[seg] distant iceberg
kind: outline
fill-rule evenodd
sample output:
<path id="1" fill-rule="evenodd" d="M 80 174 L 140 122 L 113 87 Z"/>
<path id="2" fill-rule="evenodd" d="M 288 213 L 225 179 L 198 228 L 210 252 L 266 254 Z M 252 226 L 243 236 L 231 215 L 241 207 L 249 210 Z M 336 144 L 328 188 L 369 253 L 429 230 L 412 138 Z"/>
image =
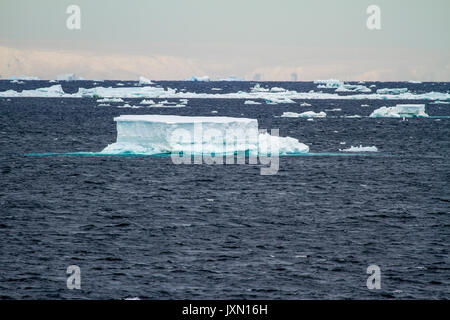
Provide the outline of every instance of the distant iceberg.
<path id="1" fill-rule="evenodd" d="M 395 94 L 395 95 L 408 92 L 408 89 L 406 88 L 384 88 L 382 89 L 378 89 L 376 90 L 377 94 Z"/>
<path id="2" fill-rule="evenodd" d="M 319 84 L 318 88 L 336 88 L 340 87 L 342 83 L 340 80 L 336 79 L 329 79 L 327 80 L 316 80 L 315 79 L 314 84 Z"/>
<path id="3" fill-rule="evenodd" d="M 352 146 L 350 148 L 344 149 L 339 149 L 339 151 L 344 152 L 378 152 L 378 148 L 375 146 L 364 147 L 361 145 L 358 147 L 357 145 L 356 147 Z"/>
<path id="4" fill-rule="evenodd" d="M 99 99 L 96 101 L 100 103 L 109 102 L 123 102 L 124 100 L 120 98 L 105 98 L 101 99 Z"/>
<path id="5" fill-rule="evenodd" d="M 262 103 L 255 101 L 251 100 L 247 100 L 243 103 L 246 105 L 259 105 Z"/>
<path id="6" fill-rule="evenodd" d="M 370 117 L 388 117 L 392 118 L 413 117 L 428 117 L 429 115 L 425 113 L 425 104 L 398 104 L 393 107 L 386 107 L 384 106 L 375 110 L 371 113 Z"/>
<path id="7" fill-rule="evenodd" d="M 317 113 L 313 111 L 307 111 L 302 113 L 288 112 L 284 112 L 281 116 L 281 117 L 300 118 L 322 118 L 326 117 L 326 113 L 322 111 L 318 113 Z"/>
<path id="8" fill-rule="evenodd" d="M 358 92 L 367 93 L 373 91 L 370 89 L 363 85 L 355 85 L 347 84 L 343 84 L 334 91 L 336 92 Z"/>
<path id="9" fill-rule="evenodd" d="M 147 100 L 145 99 L 141 101 L 140 104 L 147 105 L 152 105 L 156 103 L 152 100 Z"/>
<path id="10" fill-rule="evenodd" d="M 117 124 L 117 141 L 107 146 L 101 153 L 106 154 L 142 154 L 149 155 L 166 153 L 181 153 L 194 155 L 215 154 L 233 154 L 237 152 L 247 152 L 254 155 L 269 153 L 277 150 L 280 155 L 288 154 L 305 153 L 309 152 L 309 147 L 294 138 L 272 136 L 267 133 L 260 133 L 258 129 L 258 123 L 256 119 L 224 117 L 193 117 L 169 115 L 124 115 L 114 118 Z"/>
<path id="11" fill-rule="evenodd" d="M 154 83 L 150 80 L 142 76 L 140 76 L 139 79 L 139 85 L 149 85 Z"/>
<path id="12" fill-rule="evenodd" d="M 192 77 L 185 79 L 185 81 L 206 81 L 206 82 L 210 81 L 210 78 L 207 76 L 198 77 L 194 76 L 190 76 Z"/>

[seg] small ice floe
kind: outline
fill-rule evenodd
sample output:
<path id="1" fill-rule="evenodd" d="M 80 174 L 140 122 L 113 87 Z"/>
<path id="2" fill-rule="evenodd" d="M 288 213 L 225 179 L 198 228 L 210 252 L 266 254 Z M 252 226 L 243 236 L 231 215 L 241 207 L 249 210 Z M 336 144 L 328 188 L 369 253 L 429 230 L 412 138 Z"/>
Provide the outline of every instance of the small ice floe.
<path id="1" fill-rule="evenodd" d="M 247 100 L 243 103 L 246 105 L 259 105 L 262 103 L 255 101 L 251 100 Z"/>
<path id="2" fill-rule="evenodd" d="M 437 100 L 431 103 L 429 104 L 450 104 L 450 102 L 449 101 L 445 101 Z"/>
<path id="3" fill-rule="evenodd" d="M 341 145 L 345 145 L 347 143 L 345 142 L 340 142 Z"/>
<path id="4" fill-rule="evenodd" d="M 99 107 L 105 107 L 112 106 L 110 104 L 102 103 L 97 106 Z"/>
<path id="5" fill-rule="evenodd" d="M 218 111 L 214 110 L 210 112 L 214 114 L 218 113 Z"/>
<path id="6" fill-rule="evenodd" d="M 335 112 L 342 111 L 342 109 L 340 108 L 335 108 L 331 109 L 325 109 L 325 111 L 330 112 Z"/>
<path id="7" fill-rule="evenodd" d="M 361 118 L 361 116 L 359 115 L 350 115 L 346 116 L 342 116 L 345 118 Z"/>
<path id="8" fill-rule="evenodd" d="M 221 88 L 213 88 L 210 90 L 215 91 L 220 91 L 223 89 Z"/>
<path id="9" fill-rule="evenodd" d="M 147 105 L 154 105 L 155 103 L 154 101 L 150 99 L 151 100 L 147 100 L 145 99 L 141 101 L 140 104 Z"/>
<path id="10" fill-rule="evenodd" d="M 300 104 L 300 106 L 305 107 L 307 107 L 312 106 L 312 105 L 306 102 L 304 102 Z"/>
<path id="11" fill-rule="evenodd" d="M 101 99 L 98 99 L 97 102 L 101 103 L 110 102 L 108 103 L 115 102 L 124 102 L 124 100 L 120 98 L 105 98 Z"/>
<path id="12" fill-rule="evenodd" d="M 384 88 L 382 89 L 377 89 L 376 92 L 378 94 L 393 94 L 395 95 L 408 92 L 408 89 L 406 88 Z"/>
<path id="13" fill-rule="evenodd" d="M 313 111 L 308 111 L 301 113 L 289 112 L 285 112 L 280 116 L 282 117 L 301 118 L 322 118 L 326 117 L 326 113 L 322 111 L 318 113 L 317 113 Z"/>
<path id="14" fill-rule="evenodd" d="M 369 105 L 367 104 L 362 104 L 361 107 L 369 107 Z"/>
<path id="15" fill-rule="evenodd" d="M 134 105 L 125 104 L 121 106 L 116 106 L 119 108 L 126 108 L 137 109 L 142 108 L 142 106 L 138 106 Z"/>
<path id="16" fill-rule="evenodd" d="M 375 110 L 371 113 L 370 117 L 384 117 L 397 118 L 424 117 L 428 117 L 428 114 L 425 113 L 425 104 L 398 104 L 393 107 L 386 107 L 384 106 Z"/>
<path id="17" fill-rule="evenodd" d="M 138 297 L 127 297 L 129 298 L 125 298 L 125 300 L 142 300 Z"/>
<path id="18" fill-rule="evenodd" d="M 359 147 L 357 146 L 351 146 L 350 148 L 344 149 L 339 149 L 339 151 L 344 152 L 378 152 L 378 150 L 376 146 L 372 146 L 364 147 L 361 145 Z"/>
<path id="19" fill-rule="evenodd" d="M 205 199 L 209 202 L 214 202 L 214 199 L 209 198 Z"/>

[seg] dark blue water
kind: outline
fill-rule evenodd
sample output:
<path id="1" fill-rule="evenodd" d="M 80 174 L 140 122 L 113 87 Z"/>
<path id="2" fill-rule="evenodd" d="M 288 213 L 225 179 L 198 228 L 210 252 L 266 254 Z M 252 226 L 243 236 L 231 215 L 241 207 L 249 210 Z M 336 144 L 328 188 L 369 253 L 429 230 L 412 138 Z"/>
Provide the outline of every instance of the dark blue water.
<path id="1" fill-rule="evenodd" d="M 0 98 L 0 298 L 29 299 L 81 298 L 98 299 L 137 297 L 144 299 L 304 299 L 379 298 L 448 299 L 450 280 L 449 258 L 450 222 L 450 118 L 407 119 L 341 118 L 342 114 L 368 116 L 375 108 L 403 103 L 426 103 L 426 113 L 435 116 L 450 116 L 450 106 L 430 104 L 426 101 L 338 100 L 308 100 L 313 106 L 305 108 L 316 112 L 340 107 L 342 112 L 328 112 L 328 118 L 310 120 L 277 117 L 286 111 L 306 111 L 297 105 L 246 105 L 239 99 L 190 99 L 187 108 L 122 109 L 115 107 L 98 107 L 95 99 L 21 98 Z M 312 153 L 335 153 L 352 145 L 377 146 L 380 154 L 372 156 L 335 156 L 281 157 L 278 175 L 260 176 L 260 165 L 174 165 L 169 157 L 24 156 L 28 153 L 98 152 L 117 138 L 113 117 L 122 114 L 225 115 L 258 119 L 260 128 L 280 128 L 280 135 L 294 137 L 308 145 Z M 159 82 L 161 86 L 209 93 L 214 86 L 224 88 L 217 93 L 247 91 L 254 83 L 215 83 Z M 383 83 L 379 87 L 409 87 L 413 92 L 449 91 L 449 83 Z M 66 286 L 66 267 L 77 264 L 81 269 L 81 290 L 69 290 Z M 381 290 L 368 290 L 366 269 L 371 263 L 381 267 Z M 49 86 L 45 81 L 32 81 L 19 85 L 0 80 L 0 92 L 9 89 L 21 90 Z M 288 89 L 307 91 L 317 88 L 313 83 L 269 83 Z M 78 86 L 91 87 L 93 82 L 70 82 L 62 84 L 65 92 L 76 92 Z M 138 104 L 140 99 L 123 99 L 130 104 Z"/>

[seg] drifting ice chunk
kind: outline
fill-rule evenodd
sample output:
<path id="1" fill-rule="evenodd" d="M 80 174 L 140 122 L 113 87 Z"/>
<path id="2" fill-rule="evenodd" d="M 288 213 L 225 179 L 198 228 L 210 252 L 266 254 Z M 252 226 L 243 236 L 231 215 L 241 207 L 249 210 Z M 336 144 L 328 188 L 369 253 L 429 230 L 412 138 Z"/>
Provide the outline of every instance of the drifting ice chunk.
<path id="1" fill-rule="evenodd" d="M 117 122 L 117 142 L 106 147 L 101 153 L 108 154 L 144 154 L 177 153 L 182 152 L 188 154 L 200 155 L 205 154 L 233 154 L 237 152 L 248 152 L 252 154 L 260 154 L 271 151 L 273 146 L 277 145 L 279 154 L 298 153 L 305 153 L 309 151 L 309 147 L 292 138 L 275 137 L 268 134 L 259 134 L 257 119 L 222 117 L 193 117 L 166 115 L 124 115 L 113 119 Z"/>
<path id="2" fill-rule="evenodd" d="M 342 83 L 340 80 L 334 79 L 329 79 L 327 80 L 315 80 L 314 82 L 315 84 L 319 84 L 318 88 L 336 88 L 340 87 Z"/>
<path id="3" fill-rule="evenodd" d="M 141 101 L 140 104 L 148 105 L 152 105 L 156 103 L 152 100 L 145 100 L 145 99 Z"/>
<path id="4" fill-rule="evenodd" d="M 363 85 L 357 85 L 345 84 L 341 84 L 343 85 L 339 87 L 334 91 L 337 92 L 371 92 L 372 90 Z"/>
<path id="5" fill-rule="evenodd" d="M 285 112 L 280 116 L 282 117 L 286 117 L 299 118 L 297 117 L 304 118 L 321 118 L 326 117 L 326 113 L 322 111 L 323 112 L 316 113 L 312 111 L 308 111 L 306 112 L 301 113 L 289 112 Z"/>
<path id="6" fill-rule="evenodd" d="M 124 100 L 120 98 L 105 98 L 101 99 L 99 99 L 96 101 L 100 103 L 109 102 L 124 102 Z"/>
<path id="7" fill-rule="evenodd" d="M 383 89 L 377 89 L 376 93 L 377 92 L 379 94 L 399 94 L 408 92 L 408 89 L 406 88 L 385 88 Z"/>
<path id="8" fill-rule="evenodd" d="M 378 152 L 378 150 L 376 146 L 364 147 L 361 145 L 358 147 L 357 145 L 356 147 L 352 146 L 350 148 L 346 149 L 339 149 L 339 151 L 344 152 Z"/>
<path id="9" fill-rule="evenodd" d="M 310 107 L 308 106 L 312 106 L 312 105 L 306 102 L 304 102 L 299 105 L 303 107 L 305 106 Z"/>
<path id="10" fill-rule="evenodd" d="M 247 100 L 243 103 L 246 105 L 259 105 L 262 103 L 255 101 L 251 100 Z"/>
<path id="11" fill-rule="evenodd" d="M 142 76 L 140 76 L 139 79 L 139 85 L 149 85 L 154 83 L 150 80 Z"/>
<path id="12" fill-rule="evenodd" d="M 255 86 L 251 88 L 251 92 L 255 93 L 260 92 L 268 92 L 269 90 L 269 89 L 261 87 L 259 83 L 255 84 Z"/>
<path id="13" fill-rule="evenodd" d="M 428 117 L 428 114 L 425 113 L 425 104 L 398 104 L 393 107 L 382 107 L 373 111 L 369 117 L 390 117 L 394 118 L 409 117 Z"/>
<path id="14" fill-rule="evenodd" d="M 200 77 L 193 76 L 184 80 L 187 81 L 210 81 L 210 78 L 208 76 L 204 76 Z"/>

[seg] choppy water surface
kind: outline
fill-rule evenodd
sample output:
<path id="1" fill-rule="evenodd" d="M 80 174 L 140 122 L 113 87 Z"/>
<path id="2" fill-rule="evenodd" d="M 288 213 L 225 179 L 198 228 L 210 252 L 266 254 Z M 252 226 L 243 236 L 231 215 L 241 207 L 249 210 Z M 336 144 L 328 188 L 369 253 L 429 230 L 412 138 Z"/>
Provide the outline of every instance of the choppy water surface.
<path id="1" fill-rule="evenodd" d="M 247 105 L 241 99 L 190 99 L 185 108 L 118 108 L 119 102 L 103 108 L 93 98 L 0 98 L 0 215 L 0 297 L 34 299 L 72 298 L 119 299 L 130 297 L 153 299 L 259 298 L 263 299 L 418 298 L 449 299 L 450 181 L 450 118 L 450 104 L 431 104 L 427 101 L 345 100 L 308 100 L 312 107 L 301 107 L 297 104 Z M 42 153 L 98 152 L 117 138 L 113 117 L 124 114 L 211 115 L 256 118 L 260 128 L 279 128 L 281 136 L 291 136 L 310 146 L 310 151 L 320 155 L 281 157 L 278 175 L 262 176 L 258 165 L 174 165 L 169 157 L 129 157 L 58 155 L 24 155 Z M 427 113 L 440 118 L 402 119 L 366 118 L 374 109 L 399 103 L 425 103 Z M 212 83 L 160 82 L 161 86 L 208 93 L 213 88 L 222 88 L 222 92 L 247 91 L 254 83 Z M 380 87 L 409 87 L 417 92 L 448 91 L 450 85 L 443 83 L 382 83 Z M 360 144 L 377 147 L 380 154 L 371 156 L 332 156 L 341 149 Z M 313 120 L 278 117 L 284 112 L 321 111 L 342 108 L 327 113 L 327 118 Z M 368 290 L 366 268 L 372 264 L 380 265 L 382 290 Z M 81 267 L 81 290 L 68 290 L 66 269 L 70 264 Z M 0 90 L 47 87 L 47 81 L 31 81 L 20 85 L 0 80 Z M 314 90 L 317 85 L 310 83 L 271 83 L 270 85 L 298 91 Z M 89 82 L 63 82 L 64 91 L 76 93 L 78 86 L 94 86 Z M 138 105 L 141 99 L 123 99 L 131 105 Z M 344 118 L 356 114 L 363 118 Z"/>

